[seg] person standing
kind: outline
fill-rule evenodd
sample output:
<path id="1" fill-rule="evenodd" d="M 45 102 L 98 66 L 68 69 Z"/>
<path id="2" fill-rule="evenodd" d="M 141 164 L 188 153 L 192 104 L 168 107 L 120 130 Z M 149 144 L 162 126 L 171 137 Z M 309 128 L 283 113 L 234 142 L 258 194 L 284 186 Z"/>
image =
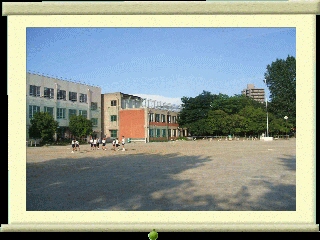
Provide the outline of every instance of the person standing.
<path id="1" fill-rule="evenodd" d="M 75 151 L 77 151 L 77 149 L 80 153 L 80 147 L 79 142 L 77 139 L 75 142 Z"/>
<path id="2" fill-rule="evenodd" d="M 119 146 L 119 142 L 118 138 L 116 138 L 116 142 L 114 143 L 116 143 L 116 147 L 119 152 L 120 149 L 119 148 L 120 144 Z"/>
<path id="3" fill-rule="evenodd" d="M 75 139 L 72 139 L 71 143 L 72 147 L 72 152 L 70 153 L 74 153 L 75 149 Z"/>
<path id="4" fill-rule="evenodd" d="M 114 138 L 112 142 L 113 150 L 115 151 L 116 144 L 116 140 Z"/>
<path id="5" fill-rule="evenodd" d="M 102 141 L 102 150 L 106 150 L 105 144 L 106 142 L 106 138 L 103 138 Z"/>
<path id="6" fill-rule="evenodd" d="M 93 138 L 91 137 L 89 141 L 91 146 L 91 150 L 93 150 Z"/>
<path id="7" fill-rule="evenodd" d="M 97 145 L 97 141 L 96 137 L 93 141 L 93 149 L 96 150 Z"/>
<path id="8" fill-rule="evenodd" d="M 126 137 L 122 136 L 121 145 L 122 143 L 122 151 L 125 151 L 124 144 L 125 146 L 125 138 Z"/>
<path id="9" fill-rule="evenodd" d="M 99 151 L 100 140 L 101 139 L 97 138 L 96 143 L 97 148 Z"/>

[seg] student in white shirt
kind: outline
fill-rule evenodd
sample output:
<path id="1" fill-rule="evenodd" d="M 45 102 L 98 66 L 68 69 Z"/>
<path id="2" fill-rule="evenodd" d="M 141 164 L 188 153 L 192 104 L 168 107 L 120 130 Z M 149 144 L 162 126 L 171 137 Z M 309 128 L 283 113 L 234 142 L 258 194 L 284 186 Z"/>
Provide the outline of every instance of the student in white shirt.
<path id="1" fill-rule="evenodd" d="M 102 141 L 102 150 L 106 150 L 105 144 L 106 142 L 106 138 L 103 138 Z"/>
<path id="2" fill-rule="evenodd" d="M 91 146 L 91 150 L 93 150 L 93 141 L 92 136 L 89 141 Z"/>
<path id="3" fill-rule="evenodd" d="M 125 146 L 125 138 L 126 137 L 122 136 L 122 142 L 121 140 L 122 147 L 122 151 L 125 151 L 124 144 Z"/>
<path id="4" fill-rule="evenodd" d="M 97 140 L 96 137 L 93 141 L 93 146 L 94 150 L 96 150 L 97 144 Z"/>
<path id="5" fill-rule="evenodd" d="M 117 137 L 116 139 L 116 143 L 115 141 L 118 152 L 120 149 L 119 148 L 120 144 L 119 146 L 119 141 Z"/>

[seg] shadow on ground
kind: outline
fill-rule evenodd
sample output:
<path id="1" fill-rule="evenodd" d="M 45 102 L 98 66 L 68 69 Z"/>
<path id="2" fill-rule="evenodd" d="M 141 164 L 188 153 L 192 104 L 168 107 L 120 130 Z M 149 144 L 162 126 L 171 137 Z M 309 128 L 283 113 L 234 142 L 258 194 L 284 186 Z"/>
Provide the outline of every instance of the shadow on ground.
<path id="1" fill-rule="evenodd" d="M 148 211 L 243 211 L 295 211 L 296 205 L 296 185 L 275 184 L 267 180 L 254 181 L 260 186 L 267 189 L 266 193 L 254 200 L 250 197 L 250 187 L 254 185 L 243 186 L 231 197 L 226 198 L 223 193 L 215 195 L 209 194 L 194 197 L 192 190 L 187 190 L 195 186 L 191 180 L 177 179 L 177 174 L 189 169 L 198 168 L 211 159 L 192 156 L 180 156 L 173 154 L 162 155 L 154 154 L 137 154 L 135 155 L 118 155 L 111 158 L 106 157 L 96 158 L 58 159 L 37 163 L 27 163 L 27 182 L 26 200 L 27 211 Z M 281 158 L 281 163 L 287 168 L 295 172 L 295 157 Z"/>

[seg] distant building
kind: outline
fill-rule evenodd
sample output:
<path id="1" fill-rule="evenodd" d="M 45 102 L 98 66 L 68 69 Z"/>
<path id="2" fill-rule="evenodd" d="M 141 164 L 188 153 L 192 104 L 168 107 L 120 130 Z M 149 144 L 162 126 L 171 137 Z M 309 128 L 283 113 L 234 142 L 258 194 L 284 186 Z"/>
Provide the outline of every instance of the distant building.
<path id="1" fill-rule="evenodd" d="M 121 139 L 122 135 L 127 139 L 137 140 L 146 142 L 153 141 L 163 141 L 174 140 L 179 137 L 187 136 L 187 130 L 179 127 L 178 121 L 180 108 L 176 105 L 157 101 L 119 92 L 101 94 L 101 88 L 96 86 L 92 86 L 78 82 L 68 81 L 32 73 L 27 73 L 26 78 L 26 103 L 27 141 L 29 141 L 29 128 L 31 124 L 30 120 L 33 118 L 33 114 L 37 112 L 49 112 L 59 124 L 58 132 L 54 136 L 56 140 L 61 139 L 69 139 L 73 137 L 69 129 L 69 120 L 72 115 L 81 115 L 93 122 L 93 132 L 92 137 L 107 138 L 108 142 L 115 138 Z M 90 136 L 85 136 L 83 141 L 88 140 Z"/>
<path id="2" fill-rule="evenodd" d="M 254 84 L 247 84 L 247 89 L 244 89 L 241 93 L 246 96 L 249 97 L 253 98 L 253 99 L 262 103 L 266 102 L 265 101 L 265 90 L 263 89 L 259 89 L 255 88 Z"/>
<path id="3" fill-rule="evenodd" d="M 187 134 L 187 130 L 179 128 L 178 120 L 179 116 L 179 111 L 178 106 L 173 105 L 145 99 L 138 96 L 118 92 L 113 93 L 106 93 L 101 95 L 102 105 L 102 136 L 107 138 L 107 141 L 111 141 L 114 138 L 120 138 L 124 135 L 126 139 L 130 138 L 134 141 L 136 140 L 148 142 L 153 141 L 165 141 L 188 135 Z"/>
<path id="4" fill-rule="evenodd" d="M 93 122 L 93 129 L 95 137 L 101 137 L 101 88 L 73 82 L 30 73 L 27 73 L 26 78 L 26 120 L 27 140 L 29 140 L 29 135 L 28 131 L 33 114 L 37 112 L 48 112 L 53 116 L 54 120 L 58 121 L 59 125 L 58 133 L 55 137 L 56 139 L 73 137 L 68 129 L 70 117 L 73 115 L 81 115 Z"/>

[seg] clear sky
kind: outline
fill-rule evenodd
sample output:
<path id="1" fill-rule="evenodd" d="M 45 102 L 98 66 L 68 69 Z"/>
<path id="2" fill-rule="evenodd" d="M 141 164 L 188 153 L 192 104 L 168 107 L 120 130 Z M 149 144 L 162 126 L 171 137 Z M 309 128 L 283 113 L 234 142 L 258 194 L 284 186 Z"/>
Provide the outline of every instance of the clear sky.
<path id="1" fill-rule="evenodd" d="M 36 72 L 48 76 L 77 81 L 91 85 L 100 86 L 102 93 L 119 92 L 136 95 L 143 97 L 154 95 L 152 99 L 158 100 L 155 95 L 162 96 L 173 103 L 177 103 L 181 97 L 196 97 L 204 90 L 216 94 L 222 93 L 231 96 L 238 94 L 250 84 L 254 84 L 256 88 L 265 88 L 263 81 L 267 65 L 278 59 L 286 59 L 288 55 L 296 57 L 296 33 L 295 28 L 244 28 L 239 28 L 27 28 L 27 71 Z"/>

